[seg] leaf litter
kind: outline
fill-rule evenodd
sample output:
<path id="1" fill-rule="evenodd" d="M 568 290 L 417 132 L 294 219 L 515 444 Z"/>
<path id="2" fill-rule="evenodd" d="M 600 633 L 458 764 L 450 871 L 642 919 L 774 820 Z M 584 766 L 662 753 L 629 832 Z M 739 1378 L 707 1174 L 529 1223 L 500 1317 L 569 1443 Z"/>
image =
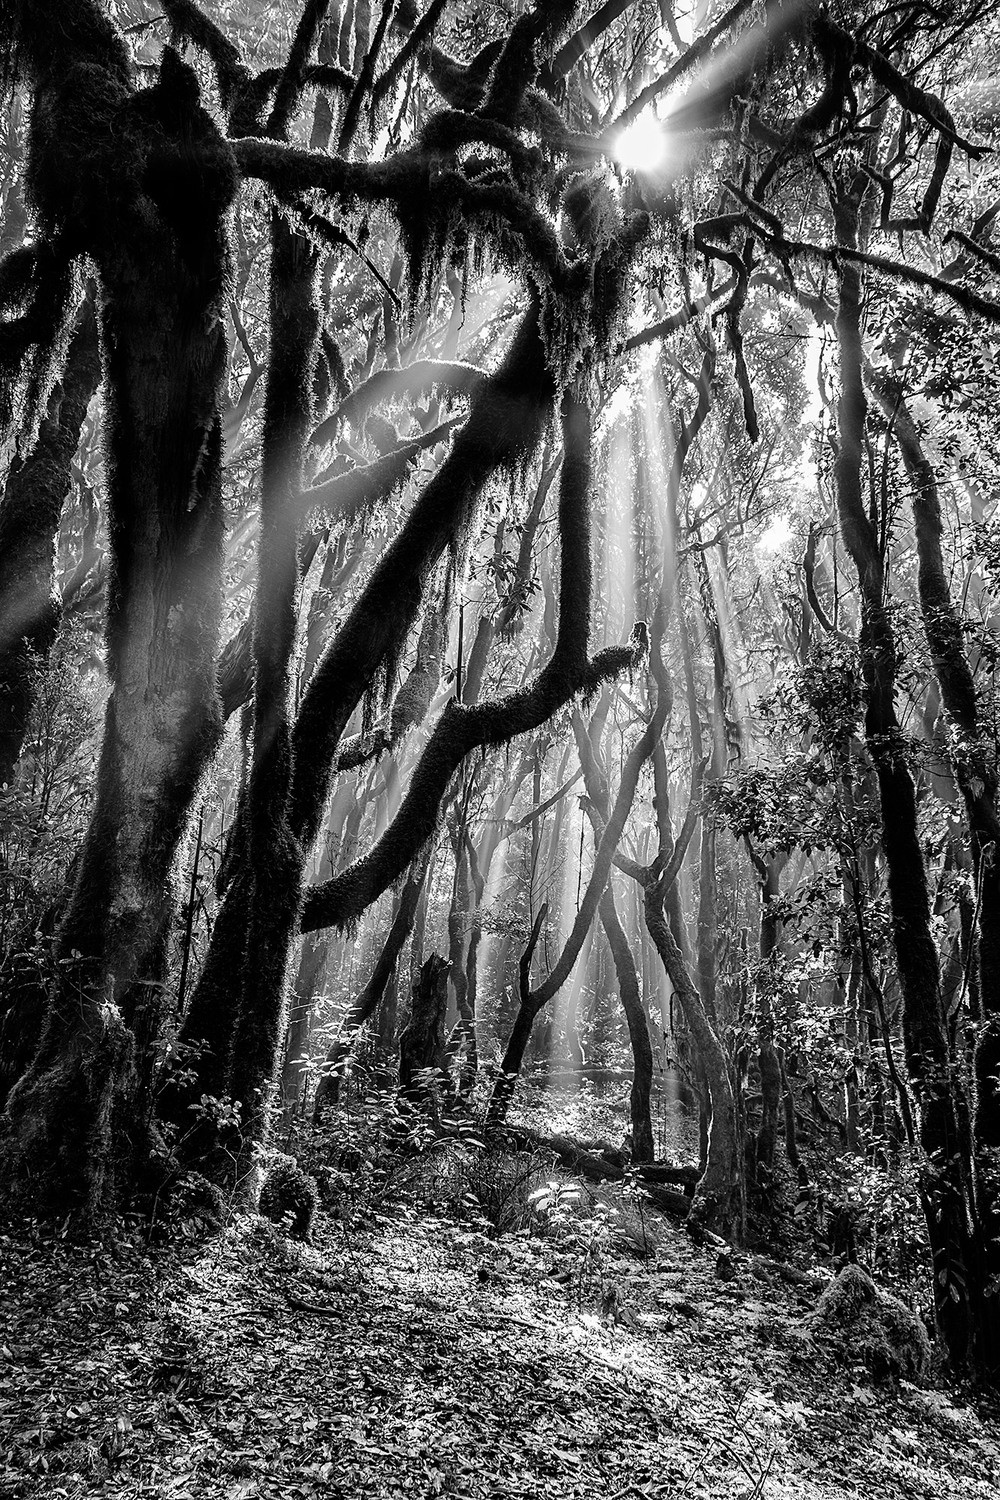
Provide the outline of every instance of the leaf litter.
<path id="1" fill-rule="evenodd" d="M 877 1385 L 802 1329 L 816 1289 L 790 1286 L 762 1261 L 737 1255 L 720 1281 L 716 1253 L 659 1219 L 648 1260 L 609 1251 L 584 1285 L 578 1264 L 556 1244 L 523 1232 L 497 1238 L 411 1207 L 346 1223 L 322 1217 L 313 1246 L 299 1246 L 254 1216 L 238 1219 L 219 1237 L 197 1245 L 81 1247 L 31 1231 L 0 1237 L 0 1493 L 5 1499 L 111 1497 L 115 1500 L 311 1500 L 315 1497 L 419 1497 L 671 1500 L 993 1500 L 1000 1489 L 1000 1424 L 995 1411 L 947 1390 Z"/>

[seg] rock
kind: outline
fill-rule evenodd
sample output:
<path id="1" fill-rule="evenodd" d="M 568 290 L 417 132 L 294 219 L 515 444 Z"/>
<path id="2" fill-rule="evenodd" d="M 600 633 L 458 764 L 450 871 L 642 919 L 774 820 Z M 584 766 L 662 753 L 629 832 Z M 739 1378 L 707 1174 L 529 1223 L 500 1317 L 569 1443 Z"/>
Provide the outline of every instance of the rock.
<path id="1" fill-rule="evenodd" d="M 931 1347 L 920 1318 L 900 1300 L 876 1286 L 870 1276 L 857 1265 L 851 1264 L 844 1268 L 822 1294 L 814 1309 L 805 1318 L 804 1325 L 812 1336 L 840 1346 L 845 1358 L 863 1363 L 876 1379 L 901 1378 L 918 1381 L 926 1375 L 931 1359 Z"/>

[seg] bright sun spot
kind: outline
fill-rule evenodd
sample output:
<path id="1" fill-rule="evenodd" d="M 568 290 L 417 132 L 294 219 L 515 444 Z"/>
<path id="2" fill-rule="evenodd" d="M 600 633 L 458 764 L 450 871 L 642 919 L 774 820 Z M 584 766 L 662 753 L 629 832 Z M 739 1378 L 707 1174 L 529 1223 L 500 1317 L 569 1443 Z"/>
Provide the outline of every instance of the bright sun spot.
<path id="1" fill-rule="evenodd" d="M 782 550 L 793 537 L 793 530 L 789 517 L 785 515 L 777 515 L 760 537 L 757 544 L 761 550 L 770 553 L 776 553 Z"/>
<path id="2" fill-rule="evenodd" d="M 664 164 L 667 154 L 666 133 L 661 124 L 651 114 L 636 120 L 621 133 L 615 147 L 615 157 L 626 169 L 639 172 L 655 172 Z"/>

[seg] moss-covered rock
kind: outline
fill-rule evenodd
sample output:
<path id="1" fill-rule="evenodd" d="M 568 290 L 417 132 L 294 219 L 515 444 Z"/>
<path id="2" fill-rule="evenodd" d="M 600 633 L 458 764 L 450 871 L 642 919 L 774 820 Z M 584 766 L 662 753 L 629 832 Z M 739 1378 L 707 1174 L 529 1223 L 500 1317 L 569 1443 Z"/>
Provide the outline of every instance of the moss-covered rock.
<path id="1" fill-rule="evenodd" d="M 314 1218 L 319 1199 L 317 1185 L 313 1178 L 303 1171 L 291 1157 L 282 1156 L 275 1161 L 265 1175 L 259 1199 L 259 1213 L 280 1225 L 288 1225 L 291 1235 L 308 1243 L 311 1237 Z"/>
<path id="2" fill-rule="evenodd" d="M 863 1363 L 876 1379 L 901 1378 L 919 1381 L 927 1374 L 931 1358 L 930 1343 L 919 1317 L 901 1301 L 878 1287 L 867 1273 L 858 1266 L 847 1265 L 824 1292 L 805 1322 L 812 1336 L 840 1346 L 846 1359 Z"/>

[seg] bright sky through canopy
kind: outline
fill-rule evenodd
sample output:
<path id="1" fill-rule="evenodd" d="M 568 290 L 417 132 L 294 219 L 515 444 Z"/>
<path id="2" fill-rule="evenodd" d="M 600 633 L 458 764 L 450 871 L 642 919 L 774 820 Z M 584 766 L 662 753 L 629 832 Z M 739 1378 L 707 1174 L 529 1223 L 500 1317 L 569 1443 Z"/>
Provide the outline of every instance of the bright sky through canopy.
<path id="1" fill-rule="evenodd" d="M 762 551 L 769 553 L 777 553 L 788 544 L 794 534 L 790 519 L 787 515 L 777 515 L 759 538 L 758 545 Z"/>
<path id="2" fill-rule="evenodd" d="M 625 169 L 641 172 L 655 172 L 665 163 L 667 152 L 666 132 L 658 120 L 651 114 L 646 114 L 633 122 L 619 136 L 614 149 L 615 157 Z"/>

